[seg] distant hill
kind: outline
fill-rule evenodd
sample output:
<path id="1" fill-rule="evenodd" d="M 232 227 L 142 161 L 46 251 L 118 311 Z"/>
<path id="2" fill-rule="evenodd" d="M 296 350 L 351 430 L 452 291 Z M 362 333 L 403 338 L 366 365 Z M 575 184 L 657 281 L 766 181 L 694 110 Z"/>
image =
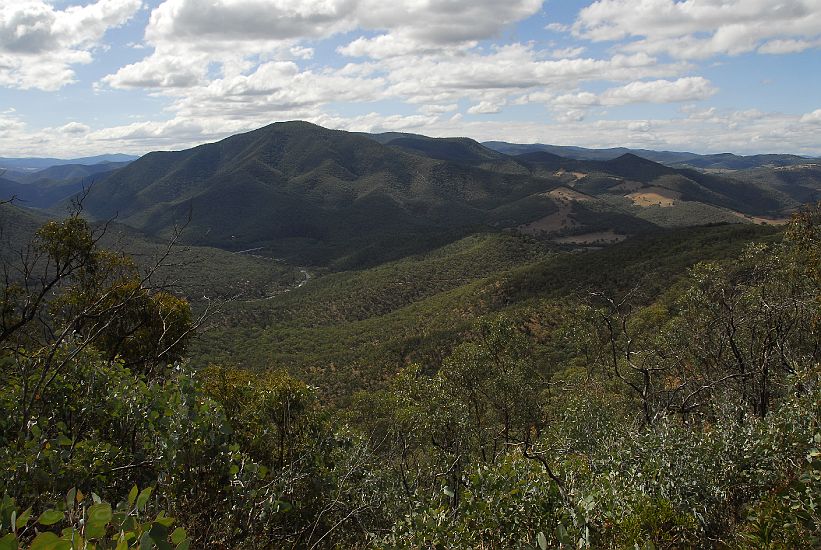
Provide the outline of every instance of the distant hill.
<path id="1" fill-rule="evenodd" d="M 560 156 L 580 160 L 611 160 L 628 153 L 669 166 L 719 170 L 743 170 L 753 168 L 772 166 L 787 166 L 817 162 L 821 164 L 821 159 L 785 154 L 774 154 L 743 156 L 727 153 L 703 155 L 689 152 L 660 151 L 622 148 L 593 149 L 571 146 L 561 146 L 542 144 L 517 144 L 500 141 L 489 141 L 481 144 L 495 151 L 510 155 L 519 155 L 536 152 L 547 152 Z"/>
<path id="2" fill-rule="evenodd" d="M 98 217 L 113 217 L 139 228 L 164 233 L 193 214 L 188 238 L 194 242 L 232 248 L 271 246 L 278 255 L 297 256 L 309 262 L 369 263 L 444 243 L 480 226 L 514 226 L 529 221 L 535 214 L 556 209 L 551 199 L 538 195 L 560 184 L 558 179 L 490 171 L 457 162 L 442 160 L 384 145 L 361 135 L 325 129 L 302 121 L 277 124 L 181 152 L 150 153 L 98 183 L 86 200 L 87 211 Z M 462 142 L 461 150 L 471 150 L 471 144 Z M 514 205 L 502 211 L 493 211 L 501 205 Z M 539 213 L 532 212 L 534 203 L 539 205 Z"/>
<path id="3" fill-rule="evenodd" d="M 149 233 L 166 237 L 178 225 L 187 224 L 187 242 L 236 250 L 261 247 L 271 255 L 307 265 L 322 265 L 337 269 L 365 267 L 438 247 L 478 231 L 516 230 L 568 246 L 600 246 L 661 228 L 721 223 L 766 223 L 782 217 L 821 187 L 821 179 L 808 174 L 799 185 L 765 175 L 740 179 L 732 175 L 664 165 L 631 152 L 600 160 L 574 159 L 539 150 L 517 155 L 504 154 L 468 138 L 437 138 L 399 133 L 372 135 L 331 130 L 304 122 L 283 122 L 184 151 L 151 153 L 98 180 L 85 200 L 86 211 L 100 219 L 112 218 Z"/>
<path id="4" fill-rule="evenodd" d="M 58 165 L 32 172 L 14 172 L 11 177 L 0 177 L 0 199 L 7 199 L 11 197 L 16 197 L 18 204 L 29 207 L 38 208 L 49 208 L 89 187 L 104 176 L 113 171 L 126 166 L 129 162 L 107 162 L 93 165 L 72 164 L 68 165 Z"/>
<path id="5" fill-rule="evenodd" d="M 62 165 L 93 165 L 105 163 L 115 163 L 128 162 L 138 159 L 138 156 L 123 154 L 107 154 L 94 156 L 69 159 L 47 158 L 32 157 L 30 158 L 6 158 L 0 157 L 0 169 L 5 169 L 24 172 L 42 170 L 53 166 Z"/>
<path id="6" fill-rule="evenodd" d="M 414 154 L 418 154 L 436 159 L 475 164 L 491 161 L 497 161 L 502 159 L 506 156 L 471 139 L 462 137 L 448 138 L 433 138 L 416 134 L 390 132 L 379 134 L 360 134 L 381 143 Z"/>
<path id="7" fill-rule="evenodd" d="M 122 162 L 106 162 L 94 164 L 69 164 L 55 165 L 38 171 L 27 173 L 22 177 L 18 177 L 18 181 L 22 183 L 31 183 L 42 181 L 62 182 L 81 179 L 113 171 L 128 165 L 132 161 L 126 161 Z"/>

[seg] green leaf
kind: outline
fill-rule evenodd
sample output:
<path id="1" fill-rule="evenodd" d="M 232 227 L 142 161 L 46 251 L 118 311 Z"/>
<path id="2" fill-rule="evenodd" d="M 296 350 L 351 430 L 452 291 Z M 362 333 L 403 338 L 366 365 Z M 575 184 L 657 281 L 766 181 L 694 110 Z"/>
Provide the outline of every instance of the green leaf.
<path id="1" fill-rule="evenodd" d="M 185 539 L 177 545 L 175 550 L 189 550 L 190 544 L 190 540 Z"/>
<path id="2" fill-rule="evenodd" d="M 161 541 L 165 541 L 168 536 L 168 528 L 160 523 L 154 522 L 151 526 L 149 533 L 152 539 L 157 543 Z"/>
<path id="3" fill-rule="evenodd" d="M 85 548 L 85 541 L 80 532 L 73 528 L 70 527 L 62 530 L 62 539 L 67 541 L 71 541 L 73 546 L 72 547 L 77 549 L 81 549 Z"/>
<path id="4" fill-rule="evenodd" d="M 537 535 L 537 542 L 541 550 L 547 550 L 547 541 L 545 536 L 543 532 L 539 532 Z"/>
<path id="5" fill-rule="evenodd" d="M 88 523 L 85 527 L 84 534 L 87 539 L 100 539 L 105 537 L 106 531 L 106 525 L 99 523 Z"/>
<path id="6" fill-rule="evenodd" d="M 63 434 L 59 434 L 57 438 L 57 444 L 60 446 L 69 446 L 73 445 L 73 440 L 69 438 Z"/>
<path id="7" fill-rule="evenodd" d="M 92 506 L 88 509 L 87 514 L 88 522 L 91 524 L 107 524 L 112 518 L 112 510 L 110 504 L 106 503 L 100 503 Z"/>
<path id="8" fill-rule="evenodd" d="M 115 550 L 128 550 L 128 544 L 124 537 L 121 537 L 118 541 Z"/>
<path id="9" fill-rule="evenodd" d="M 140 492 L 137 498 L 136 503 L 137 509 L 140 511 L 144 510 L 147 503 L 149 499 L 153 489 L 152 487 L 147 487 Z"/>
<path id="10" fill-rule="evenodd" d="M 16 537 L 13 533 L 9 533 L 0 539 L 0 550 L 19 550 L 18 542 Z"/>
<path id="11" fill-rule="evenodd" d="M 187 534 L 185 528 L 179 527 L 172 532 L 171 537 L 171 542 L 176 545 L 182 542 L 186 538 Z"/>
<path id="12" fill-rule="evenodd" d="M 276 502 L 276 508 L 275 512 L 277 513 L 284 512 L 288 512 L 292 510 L 293 508 L 292 504 L 288 502 L 279 500 L 277 501 Z"/>
<path id="13" fill-rule="evenodd" d="M 71 488 L 66 495 L 66 506 L 70 509 L 74 507 L 76 498 L 77 491 L 76 488 Z"/>
<path id="14" fill-rule="evenodd" d="M 128 502 L 129 506 L 133 506 L 137 498 L 138 494 L 138 488 L 136 484 L 135 484 L 130 491 L 128 497 Z"/>
<path id="15" fill-rule="evenodd" d="M 137 525 L 135 520 L 133 516 L 126 516 L 120 526 L 120 530 L 126 532 L 133 531 Z"/>
<path id="16" fill-rule="evenodd" d="M 148 532 L 145 532 L 140 540 L 139 546 L 140 550 L 153 550 L 156 546 L 153 539 Z"/>
<path id="17" fill-rule="evenodd" d="M 56 510 L 51 509 L 43 512 L 38 519 L 38 523 L 42 525 L 47 526 L 53 525 L 64 519 L 64 513 Z"/>
<path id="18" fill-rule="evenodd" d="M 55 534 L 50 532 L 43 532 L 38 534 L 32 542 L 28 550 L 71 550 L 72 544 L 70 541 L 62 540 Z"/>
<path id="19" fill-rule="evenodd" d="M 170 528 L 173 524 L 175 520 L 175 518 L 171 517 L 165 517 L 161 515 L 158 515 L 156 519 L 154 521 L 164 526 L 165 527 Z"/>
<path id="20" fill-rule="evenodd" d="M 32 514 L 32 508 L 29 508 L 19 516 L 16 520 L 15 525 L 16 529 L 20 529 L 24 527 L 30 518 Z"/>

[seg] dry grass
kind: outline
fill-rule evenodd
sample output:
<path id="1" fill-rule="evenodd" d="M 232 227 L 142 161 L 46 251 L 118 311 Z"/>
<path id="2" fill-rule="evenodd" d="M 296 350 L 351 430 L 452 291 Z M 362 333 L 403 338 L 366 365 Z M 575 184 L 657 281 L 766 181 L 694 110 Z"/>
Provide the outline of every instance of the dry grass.
<path id="1" fill-rule="evenodd" d="M 646 187 L 640 191 L 631 193 L 625 196 L 633 201 L 634 205 L 642 207 L 658 206 L 665 207 L 673 207 L 682 195 L 678 192 L 660 187 Z"/>
<path id="2" fill-rule="evenodd" d="M 585 201 L 591 201 L 596 199 L 593 197 L 567 187 L 559 187 L 552 190 L 545 194 L 548 197 L 560 202 Z"/>

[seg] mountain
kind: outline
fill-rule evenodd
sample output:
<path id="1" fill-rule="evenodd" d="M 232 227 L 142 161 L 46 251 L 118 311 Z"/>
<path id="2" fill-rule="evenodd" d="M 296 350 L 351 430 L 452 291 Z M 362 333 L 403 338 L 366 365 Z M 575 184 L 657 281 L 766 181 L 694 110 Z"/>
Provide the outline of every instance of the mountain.
<path id="1" fill-rule="evenodd" d="M 129 164 L 132 161 L 125 161 L 123 162 L 106 162 L 94 164 L 63 164 L 51 166 L 47 168 L 33 172 L 28 172 L 21 176 L 16 177 L 18 182 L 25 183 L 33 183 L 46 181 L 57 182 L 62 182 L 73 181 L 96 176 L 119 169 Z"/>
<path id="2" fill-rule="evenodd" d="M 129 162 L 113 163 L 106 162 L 101 164 L 89 165 L 74 164 L 66 165 L 58 165 L 33 172 L 13 172 L 13 178 L 0 178 L 0 200 L 15 197 L 18 204 L 35 208 L 49 208 L 90 187 L 97 181 L 110 172 L 126 166 Z"/>
<path id="3" fill-rule="evenodd" d="M 478 164 L 486 162 L 503 160 L 506 156 L 469 138 L 433 138 L 421 135 L 402 133 L 384 133 L 382 134 L 363 134 L 381 143 L 403 151 L 436 159 L 471 164 Z"/>
<path id="4" fill-rule="evenodd" d="M 133 155 L 121 154 L 105 154 L 95 156 L 70 159 L 44 158 L 35 157 L 27 158 L 6 158 L 0 157 L 0 169 L 4 169 L 27 172 L 41 170 L 54 166 L 61 165 L 93 165 L 107 163 L 114 163 L 129 162 L 135 160 L 139 157 Z"/>
<path id="5" fill-rule="evenodd" d="M 60 202 L 80 192 L 83 186 L 81 182 L 56 183 L 47 181 L 38 183 L 26 184 L 0 178 L 0 200 L 15 199 L 15 203 L 19 205 L 37 208 L 47 208 Z"/>
<path id="6" fill-rule="evenodd" d="M 542 144 L 517 144 L 500 141 L 488 141 L 481 144 L 490 149 L 509 155 L 519 155 L 537 152 L 545 152 L 572 159 L 602 161 L 615 159 L 625 154 L 632 154 L 659 163 L 675 167 L 704 169 L 705 170 L 744 170 L 754 168 L 788 166 L 810 163 L 821 163 L 821 159 L 787 154 L 767 154 L 744 156 L 727 153 L 703 155 L 689 152 L 659 151 L 643 149 L 631 149 L 622 147 L 601 149 L 593 149 L 571 146 L 561 146 Z"/>
<path id="7" fill-rule="evenodd" d="M 167 237 L 179 226 L 186 224 L 186 242 L 235 250 L 262 248 L 265 254 L 299 263 L 341 269 L 360 268 L 430 250 L 479 231 L 517 230 L 566 246 L 599 246 L 662 228 L 720 223 L 766 223 L 779 218 L 821 187 L 814 177 L 804 178 L 800 187 L 766 177 L 739 179 L 734 176 L 660 164 L 630 152 L 604 160 L 575 160 L 539 150 L 516 156 L 506 155 L 468 138 L 439 138 L 397 133 L 371 135 L 332 130 L 299 121 L 278 123 L 184 151 L 150 153 L 97 181 L 84 201 L 85 210 L 97 219 L 115 219 L 148 233 Z"/>
<path id="8" fill-rule="evenodd" d="M 534 206 L 541 212 L 556 210 L 552 200 L 539 194 L 560 185 L 557 179 L 487 170 L 458 162 L 447 161 L 380 144 L 371 138 L 346 132 L 329 130 L 304 122 L 279 123 L 185 151 L 150 153 L 97 183 L 84 204 L 90 214 L 102 218 L 117 216 L 122 222 L 163 235 L 192 215 L 187 237 L 196 244 L 209 244 L 234 249 L 268 245 L 274 253 L 314 263 L 374 261 L 445 243 L 481 226 L 514 226 L 532 220 Z"/>

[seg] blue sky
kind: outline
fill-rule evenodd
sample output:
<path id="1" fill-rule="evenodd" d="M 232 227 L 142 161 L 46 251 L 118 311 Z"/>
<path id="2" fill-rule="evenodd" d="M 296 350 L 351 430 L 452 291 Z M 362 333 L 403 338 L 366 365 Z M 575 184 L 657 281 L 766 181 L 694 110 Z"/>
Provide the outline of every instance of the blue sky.
<path id="1" fill-rule="evenodd" d="M 821 0 L 601 0 L 594 2 L 522 0 L 265 0 L 0 0 L 0 156 L 77 156 L 114 152 L 144 153 L 156 149 L 181 149 L 281 120 L 304 119 L 332 128 L 361 131 L 405 131 L 433 135 L 599 147 L 623 146 L 706 152 L 821 154 Z"/>

